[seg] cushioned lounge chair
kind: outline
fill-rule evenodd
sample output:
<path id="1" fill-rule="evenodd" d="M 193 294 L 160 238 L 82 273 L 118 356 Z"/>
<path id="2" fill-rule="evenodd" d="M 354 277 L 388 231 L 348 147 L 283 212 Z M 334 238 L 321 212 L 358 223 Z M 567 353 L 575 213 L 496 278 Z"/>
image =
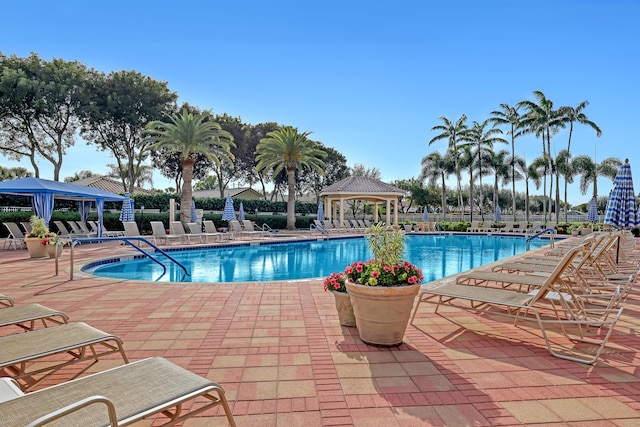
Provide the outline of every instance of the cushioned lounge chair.
<path id="1" fill-rule="evenodd" d="M 28 331 L 35 329 L 37 324 L 41 324 L 43 327 L 47 327 L 51 324 L 56 325 L 67 323 L 68 317 L 65 313 L 37 304 L 29 304 L 22 306 L 18 306 L 8 307 L 0 310 L 0 327 L 14 325 Z"/>
<path id="2" fill-rule="evenodd" d="M 132 424 L 147 417 L 162 413 L 170 419 L 165 425 L 172 425 L 217 406 L 222 406 L 230 426 L 236 426 L 223 390 L 219 384 L 197 375 L 162 358 L 148 358 L 44 389 L 24 394 L 16 387 L 7 387 L 8 400 L 0 403 L 0 411 L 3 427 L 41 426 L 51 421 L 59 421 L 54 425 L 79 426 L 102 425 L 123 426 Z M 190 402 L 200 397 L 207 399 L 205 403 L 194 405 Z"/>
<path id="3" fill-rule="evenodd" d="M 125 363 L 129 363 L 120 338 L 92 327 L 84 323 L 69 323 L 23 333 L 0 337 L 0 367 L 10 374 L 21 383 L 23 390 L 27 390 L 66 366 L 81 362 L 92 361 L 89 365 L 84 367 L 76 376 L 82 373 L 98 361 L 100 357 L 118 353 Z M 44 358 L 48 359 L 46 364 L 32 364 Z M 51 361 L 50 356 L 55 356 Z"/>

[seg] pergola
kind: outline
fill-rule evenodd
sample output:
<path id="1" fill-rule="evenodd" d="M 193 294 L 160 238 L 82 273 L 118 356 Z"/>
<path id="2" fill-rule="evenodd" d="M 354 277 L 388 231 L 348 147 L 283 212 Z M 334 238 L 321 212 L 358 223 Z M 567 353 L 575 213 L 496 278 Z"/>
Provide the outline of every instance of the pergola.
<path id="1" fill-rule="evenodd" d="M 401 198 L 406 195 L 405 191 L 399 188 L 372 178 L 357 176 L 352 176 L 337 182 L 323 189 L 320 193 L 320 197 L 325 199 L 327 218 L 339 219 L 340 223 L 344 220 L 345 202 L 349 200 L 360 200 L 373 203 L 376 207 L 374 210 L 374 222 L 379 222 L 377 205 L 380 203 L 385 203 L 386 211 L 386 224 L 391 224 L 391 219 L 390 214 L 393 205 L 393 225 L 398 225 L 398 205 Z"/>

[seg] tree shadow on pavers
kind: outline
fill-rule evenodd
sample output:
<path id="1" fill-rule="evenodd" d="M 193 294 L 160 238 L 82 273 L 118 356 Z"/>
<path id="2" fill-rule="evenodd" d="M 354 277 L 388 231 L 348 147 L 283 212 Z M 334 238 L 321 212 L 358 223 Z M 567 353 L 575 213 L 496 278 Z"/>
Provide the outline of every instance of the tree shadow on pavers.
<path id="1" fill-rule="evenodd" d="M 336 342 L 331 354 L 336 371 L 354 426 L 400 426 L 425 425 L 440 426 L 463 425 L 486 426 L 493 425 L 491 418 L 501 411 L 500 407 L 492 403 L 490 397 L 449 367 L 439 350 L 417 333 L 415 341 L 406 336 L 403 344 L 393 347 L 378 347 L 365 344 L 360 340 L 355 327 L 344 333 L 344 340 Z"/>

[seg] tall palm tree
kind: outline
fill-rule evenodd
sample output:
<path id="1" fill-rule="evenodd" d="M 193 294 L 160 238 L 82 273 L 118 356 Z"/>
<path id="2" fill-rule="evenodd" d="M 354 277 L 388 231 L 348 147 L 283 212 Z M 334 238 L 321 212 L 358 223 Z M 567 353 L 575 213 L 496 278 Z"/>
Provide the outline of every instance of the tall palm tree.
<path id="1" fill-rule="evenodd" d="M 510 135 L 511 145 L 511 155 L 510 159 L 511 173 L 511 177 L 516 175 L 515 166 L 516 168 L 515 161 L 516 157 L 515 152 L 515 142 L 516 138 L 522 135 L 522 117 L 519 113 L 520 106 L 511 106 L 507 104 L 500 104 L 501 110 L 497 110 L 490 113 L 493 117 L 488 119 L 499 125 L 505 125 L 509 127 L 507 134 Z M 512 202 L 513 220 L 516 221 L 516 199 L 515 180 L 512 179 Z"/>
<path id="2" fill-rule="evenodd" d="M 468 130 L 466 123 L 467 117 L 464 113 L 460 118 L 454 122 L 443 116 L 439 118 L 444 124 L 432 127 L 431 131 L 441 131 L 441 133 L 432 138 L 427 145 L 431 145 L 435 142 L 445 139 L 448 141 L 448 149 L 453 156 L 455 173 L 456 174 L 458 195 L 458 206 L 462 213 L 463 211 L 463 204 L 461 184 L 461 170 L 459 162 L 460 154 L 460 148 L 459 144 L 462 138 Z"/>
<path id="3" fill-rule="evenodd" d="M 180 206 L 180 221 L 184 224 L 190 222 L 191 215 L 193 170 L 196 154 L 203 154 L 219 167 L 222 162 L 232 164 L 234 158 L 230 148 L 235 146 L 232 135 L 222 129 L 220 125 L 210 120 L 210 114 L 199 114 L 195 115 L 183 109 L 181 114 L 171 114 L 168 122 L 158 121 L 153 121 L 147 124 L 146 134 L 148 140 L 154 141 L 150 148 L 159 150 L 165 148 L 172 152 L 179 153 L 182 169 L 183 181 Z"/>
<path id="4" fill-rule="evenodd" d="M 567 222 L 568 220 L 568 211 L 569 207 L 568 202 L 568 184 L 573 182 L 575 175 L 575 169 L 571 160 L 571 156 L 568 150 L 561 150 L 556 157 L 556 166 L 559 174 L 561 174 L 564 178 L 564 198 L 565 210 L 564 208 L 565 216 L 564 221 Z"/>
<path id="5" fill-rule="evenodd" d="M 565 106 L 560 108 L 560 112 L 562 115 L 563 122 L 569 124 L 569 133 L 567 149 L 570 156 L 570 146 L 572 137 L 574 121 L 575 122 L 586 125 L 592 128 L 596 132 L 596 136 L 600 137 L 602 133 L 601 129 L 584 114 L 583 110 L 590 104 L 585 100 L 576 107 Z"/>
<path id="6" fill-rule="evenodd" d="M 505 150 L 500 150 L 498 151 L 489 151 L 485 154 L 484 161 L 489 169 L 493 172 L 494 177 L 493 190 L 493 205 L 494 209 L 498 205 L 499 185 L 501 179 L 505 183 L 510 180 L 511 172 L 510 167 L 512 159 L 509 156 L 509 151 Z"/>
<path id="7" fill-rule="evenodd" d="M 445 220 L 447 211 L 446 206 L 446 179 L 456 170 L 452 160 L 453 158 L 449 150 L 443 157 L 438 151 L 434 151 L 423 158 L 421 162 L 422 168 L 419 179 L 422 180 L 427 179 L 430 185 L 435 186 L 438 179 L 441 179 L 442 193 L 442 208 L 443 220 Z"/>
<path id="8" fill-rule="evenodd" d="M 546 196 L 546 179 L 548 174 L 554 175 L 554 167 L 553 158 L 551 155 L 551 135 L 557 133 L 559 127 L 563 127 L 562 115 L 561 111 L 553 109 L 553 102 L 547 98 L 541 91 L 534 91 L 533 93 L 537 103 L 529 100 L 522 101 L 517 105 L 526 109 L 526 113 L 522 119 L 523 133 L 533 133 L 542 140 L 542 157 L 545 161 L 545 168 L 543 172 L 544 188 L 544 197 L 543 202 L 544 220 L 547 221 Z M 553 192 L 553 180 L 550 180 L 549 193 L 550 198 Z"/>
<path id="9" fill-rule="evenodd" d="M 471 128 L 461 139 L 466 142 L 462 146 L 469 146 L 475 159 L 476 166 L 479 171 L 479 189 L 480 193 L 479 198 L 482 201 L 482 180 L 483 172 L 482 159 L 485 153 L 492 152 L 495 143 L 508 143 L 505 139 L 500 136 L 503 133 L 501 129 L 495 127 L 496 123 L 488 119 L 481 123 L 474 121 Z M 497 203 L 497 187 L 494 196 L 494 210 Z M 482 215 L 482 202 L 480 204 L 480 210 Z"/>
<path id="10" fill-rule="evenodd" d="M 541 156 L 536 158 L 535 158 L 528 168 L 528 172 L 530 177 L 535 177 L 535 179 L 532 178 L 537 190 L 540 188 L 541 184 L 544 185 L 544 179 L 541 179 L 545 176 L 548 166 L 548 162 L 546 156 Z M 543 202 L 543 211 L 547 200 L 547 196 L 545 191 L 542 202 Z M 548 222 L 547 221 L 546 212 L 542 212 L 545 214 L 544 219 L 544 223 Z"/>
<path id="11" fill-rule="evenodd" d="M 581 194 L 585 195 L 589 187 L 593 182 L 593 196 L 597 198 L 597 178 L 600 176 L 609 177 L 613 182 L 622 163 L 620 159 L 611 157 L 603 160 L 599 163 L 594 162 L 588 155 L 581 155 L 574 158 L 573 163 L 576 173 L 581 175 L 579 186 Z"/>
<path id="12" fill-rule="evenodd" d="M 323 176 L 325 164 L 323 160 L 328 154 L 312 141 L 307 138 L 310 132 L 298 133 L 297 129 L 287 126 L 267 133 L 267 137 L 260 140 L 256 147 L 257 161 L 256 170 L 259 172 L 274 169 L 273 175 L 277 176 L 283 169 L 287 172 L 288 193 L 287 216 L 287 229 L 295 230 L 295 172 L 306 167 L 313 169 Z"/>

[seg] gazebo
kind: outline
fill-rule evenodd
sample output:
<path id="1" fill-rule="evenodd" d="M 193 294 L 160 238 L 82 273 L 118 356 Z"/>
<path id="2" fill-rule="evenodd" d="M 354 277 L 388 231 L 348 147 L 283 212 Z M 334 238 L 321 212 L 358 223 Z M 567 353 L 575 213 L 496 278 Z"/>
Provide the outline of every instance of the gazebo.
<path id="1" fill-rule="evenodd" d="M 399 200 L 406 195 L 405 191 L 399 188 L 376 179 L 360 176 L 352 176 L 337 182 L 323 189 L 320 193 L 320 198 L 325 198 L 326 214 L 327 218 L 339 219 L 341 223 L 344 219 L 344 203 L 349 200 L 361 200 L 370 202 L 376 205 L 374 211 L 374 222 L 379 222 L 377 206 L 380 203 L 385 203 L 386 211 L 386 224 L 391 224 L 391 209 L 393 205 L 393 225 L 398 225 L 398 210 Z"/>

